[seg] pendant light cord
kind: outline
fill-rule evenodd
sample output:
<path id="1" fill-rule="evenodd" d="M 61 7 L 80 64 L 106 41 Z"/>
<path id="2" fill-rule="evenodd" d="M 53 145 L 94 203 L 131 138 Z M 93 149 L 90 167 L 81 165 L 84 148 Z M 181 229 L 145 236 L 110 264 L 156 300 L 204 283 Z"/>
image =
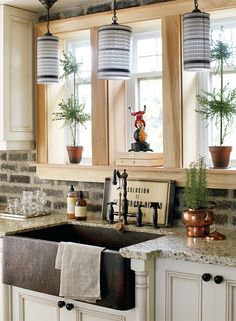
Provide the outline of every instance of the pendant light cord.
<path id="1" fill-rule="evenodd" d="M 198 0 L 194 0 L 194 4 L 195 8 L 192 12 L 201 12 L 201 11 L 198 7 Z"/>
<path id="2" fill-rule="evenodd" d="M 48 5 L 47 10 L 47 27 L 46 25 L 47 31 L 47 35 L 51 35 L 50 30 L 49 31 L 50 27 L 50 18 L 49 13 L 50 9 Z"/>
<path id="3" fill-rule="evenodd" d="M 118 18 L 116 12 L 117 7 L 116 4 L 116 0 L 114 0 L 113 11 L 113 17 L 112 18 L 113 24 L 117 24 Z"/>

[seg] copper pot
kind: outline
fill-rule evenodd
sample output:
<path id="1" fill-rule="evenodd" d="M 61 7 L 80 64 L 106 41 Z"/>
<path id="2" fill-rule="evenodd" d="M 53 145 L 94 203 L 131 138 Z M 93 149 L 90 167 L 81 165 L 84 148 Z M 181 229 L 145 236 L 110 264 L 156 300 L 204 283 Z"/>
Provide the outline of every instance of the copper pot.
<path id="1" fill-rule="evenodd" d="M 203 237 L 209 234 L 210 228 L 211 223 L 212 225 L 213 219 L 213 211 L 208 209 L 194 210 L 190 209 L 187 211 L 183 212 L 182 217 L 182 221 L 185 226 L 187 231 L 187 235 L 193 237 Z"/>

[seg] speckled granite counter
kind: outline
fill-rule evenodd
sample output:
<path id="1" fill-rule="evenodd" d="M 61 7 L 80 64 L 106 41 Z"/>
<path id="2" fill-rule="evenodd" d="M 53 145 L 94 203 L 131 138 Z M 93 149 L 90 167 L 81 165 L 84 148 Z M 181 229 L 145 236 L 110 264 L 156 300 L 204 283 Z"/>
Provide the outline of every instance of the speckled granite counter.
<path id="1" fill-rule="evenodd" d="M 159 238 L 134 245 L 120 249 L 120 253 L 123 257 L 146 260 L 155 257 L 162 257 L 194 262 L 226 266 L 232 267 L 236 267 L 236 234 L 234 230 L 227 230 L 219 229 L 220 232 L 226 235 L 226 239 L 222 241 L 209 241 L 204 238 L 195 238 L 187 237 L 186 234 L 185 228 L 180 227 L 155 229 L 151 227 L 138 227 L 130 225 L 125 229 L 134 231 L 154 233 L 164 235 Z M 86 223 L 94 226 L 98 225 L 101 226 L 101 222 L 91 221 Z M 114 228 L 114 224 L 113 226 L 103 222 L 104 227 Z M 73 224 L 85 224 L 80 222 L 70 222 Z"/>
<path id="2" fill-rule="evenodd" d="M 222 241 L 208 241 L 204 238 L 193 238 L 187 237 L 184 228 L 168 228 L 154 229 L 151 227 L 144 227 L 138 228 L 130 224 L 126 229 L 127 230 L 160 234 L 163 235 L 156 239 L 134 245 L 120 249 L 120 254 L 127 258 L 141 259 L 146 260 L 155 257 L 163 257 L 187 261 L 225 266 L 236 267 L 236 234 L 234 230 L 227 230 L 219 229 L 220 232 L 226 235 L 226 239 Z M 66 216 L 62 214 L 53 214 L 43 217 L 29 219 L 22 221 L 17 221 L 5 219 L 0 219 L 0 237 L 21 231 L 25 231 L 40 228 L 58 225 L 68 222 Z M 102 226 L 105 228 L 115 228 L 115 226 L 100 220 L 74 221 L 70 220 L 68 224 L 78 224 L 94 226 Z"/>
<path id="3" fill-rule="evenodd" d="M 52 226 L 62 224 L 68 221 L 66 215 L 62 214 L 51 214 L 45 216 L 37 217 L 23 220 L 19 220 L 7 219 L 0 218 L 0 237 L 7 235 L 13 234 L 22 231 L 26 231 L 40 228 Z"/>

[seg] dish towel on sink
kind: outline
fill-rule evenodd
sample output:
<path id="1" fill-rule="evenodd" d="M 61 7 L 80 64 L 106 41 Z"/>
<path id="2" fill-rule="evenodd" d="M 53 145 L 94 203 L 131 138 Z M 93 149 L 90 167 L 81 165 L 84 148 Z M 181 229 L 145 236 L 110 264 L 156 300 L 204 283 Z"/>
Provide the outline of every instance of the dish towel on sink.
<path id="1" fill-rule="evenodd" d="M 100 285 L 100 277 L 101 257 L 101 253 L 105 248 L 81 244 L 68 242 L 59 242 L 58 249 L 55 264 L 55 268 L 61 270 L 60 291 L 59 295 L 65 297 L 73 299 L 78 299 L 89 302 L 95 302 L 101 298 Z"/>

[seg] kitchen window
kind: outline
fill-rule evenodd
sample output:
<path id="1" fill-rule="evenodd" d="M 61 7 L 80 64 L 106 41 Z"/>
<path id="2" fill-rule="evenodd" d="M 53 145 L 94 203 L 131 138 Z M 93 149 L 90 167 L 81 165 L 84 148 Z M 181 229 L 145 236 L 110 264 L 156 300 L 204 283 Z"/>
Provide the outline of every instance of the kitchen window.
<path id="1" fill-rule="evenodd" d="M 66 51 L 76 57 L 76 61 L 81 64 L 80 69 L 79 77 L 77 77 L 76 87 L 76 95 L 79 101 L 85 105 L 85 111 L 91 115 L 91 47 L 90 43 L 89 34 L 85 34 L 85 36 L 75 40 L 68 40 L 66 44 Z M 78 140 L 78 144 L 83 145 L 84 149 L 81 164 L 92 164 L 92 151 L 91 124 L 91 120 L 86 122 L 85 129 L 83 126 L 79 126 Z M 66 85 L 65 89 L 67 98 L 72 94 L 72 83 L 70 80 Z"/>
<path id="2" fill-rule="evenodd" d="M 159 20 L 158 27 L 141 30 L 133 29 L 132 63 L 132 75 L 126 86 L 127 105 L 131 107 L 133 111 L 144 110 L 144 104 L 146 107 L 146 111 L 144 115 L 144 119 L 146 123 L 146 131 L 148 135 L 147 141 L 153 151 L 161 153 L 163 152 L 163 113 L 162 90 L 162 44 L 160 22 Z M 127 140 L 127 149 L 129 149 L 132 141 L 133 143 L 134 119 L 128 111 L 127 131 L 128 135 Z"/>
<path id="3" fill-rule="evenodd" d="M 228 44 L 233 54 L 230 60 L 227 65 L 224 65 L 224 86 L 228 83 L 230 88 L 235 88 L 236 66 L 236 22 L 235 17 L 231 18 L 212 20 L 211 25 L 212 34 L 211 32 L 212 41 L 221 40 Z M 219 145 L 219 131 L 212 122 L 209 122 L 209 126 L 206 120 L 201 120 L 199 116 L 199 154 L 204 155 L 209 163 L 211 162 L 209 153 L 208 146 L 213 145 Z M 215 87 L 217 91 L 220 87 L 220 80 L 219 75 L 216 75 L 215 72 L 216 66 L 212 64 L 210 72 L 199 74 L 199 92 L 202 90 L 212 91 Z M 224 145 L 228 145 L 232 146 L 231 161 L 231 166 L 236 164 L 236 143 L 235 139 L 236 135 L 236 126 L 229 127 L 229 134 L 225 137 L 225 141 Z M 236 114 L 233 119 L 235 119 L 234 124 L 236 123 Z"/>

